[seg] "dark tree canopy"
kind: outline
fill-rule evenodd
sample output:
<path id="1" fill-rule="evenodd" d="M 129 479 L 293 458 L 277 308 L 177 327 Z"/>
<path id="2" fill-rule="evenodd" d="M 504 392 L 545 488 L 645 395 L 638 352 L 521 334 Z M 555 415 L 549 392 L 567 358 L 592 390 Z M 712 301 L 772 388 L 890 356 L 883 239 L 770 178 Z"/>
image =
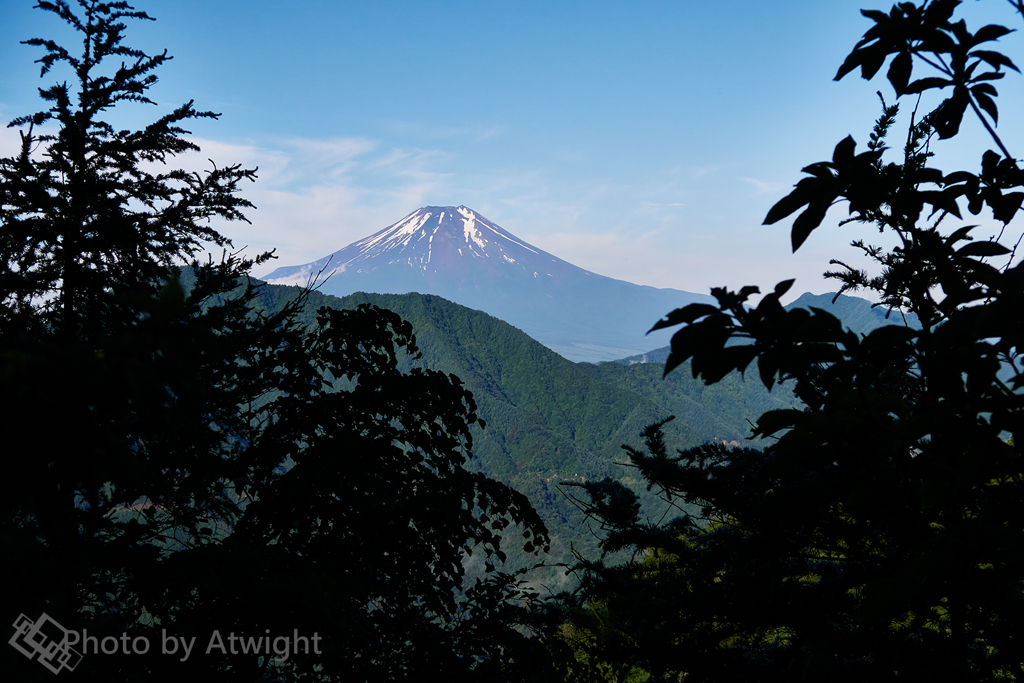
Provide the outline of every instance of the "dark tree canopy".
<path id="1" fill-rule="evenodd" d="M 714 289 L 717 305 L 691 305 L 672 312 L 654 328 L 678 326 L 665 372 L 690 359 L 693 375 L 711 383 L 756 361 L 757 377 L 768 387 L 787 381 L 805 407 L 765 413 L 752 431 L 775 441 L 762 451 L 709 445 L 672 455 L 656 424 L 646 433 L 646 449 L 628 449 L 632 465 L 670 501 L 701 505 L 702 515 L 681 514 L 668 522 L 640 521 L 629 493 L 606 484 L 587 485 L 588 507 L 606 525 L 606 549 L 635 548 L 634 560 L 623 564 L 582 563 L 587 577 L 570 630 L 582 661 L 597 672 L 649 672 L 657 680 L 715 681 L 800 680 L 1020 680 L 1024 675 L 1024 461 L 1019 445 L 1024 437 L 1024 267 L 1018 254 L 1024 173 L 997 133 L 997 82 L 1019 69 L 994 43 L 1011 32 L 1003 26 L 970 27 L 956 17 L 957 0 L 897 4 L 889 12 L 863 11 L 873 24 L 838 71 L 837 80 L 859 69 L 862 77 L 873 79 L 883 69 L 897 99 L 885 102 L 863 150 L 850 135 L 837 144 L 830 160 L 807 165 L 804 179 L 768 212 L 767 225 L 793 215 L 792 242 L 795 251 L 821 226 L 831 207 L 846 205 L 851 222 L 895 235 L 897 246 L 888 250 L 858 239 L 851 245 L 874 265 L 873 274 L 834 259 L 841 291 L 864 289 L 891 311 L 891 324 L 861 336 L 845 330 L 836 318 L 821 310 L 785 310 L 779 301 L 793 283 L 782 282 L 755 305 L 747 303 L 758 288 Z M 992 148 L 980 150 L 977 169 L 944 171 L 932 166 L 967 116 L 981 121 Z M 1024 20 L 1024 4 L 1010 2 L 1007 21 Z M 906 123 L 906 137 L 889 148 L 893 127 Z M 996 230 L 975 226 L 978 215 L 995 220 Z M 916 314 L 920 329 L 903 324 L 901 313 Z"/>
<path id="2" fill-rule="evenodd" d="M 528 637 L 534 613 L 514 577 L 498 572 L 469 581 L 462 564 L 468 553 L 486 554 L 489 566 L 501 564 L 500 537 L 511 530 L 528 551 L 548 545 L 546 530 L 524 497 L 463 467 L 472 449 L 469 426 L 481 422 L 472 396 L 456 377 L 429 370 L 398 371 L 403 356 L 418 353 L 410 325 L 391 312 L 367 305 L 351 311 L 321 310 L 311 329 L 299 323 L 304 294 L 273 313 L 253 305 L 259 289 L 247 273 L 271 254 L 248 259 L 234 253 L 211 220 L 242 220 L 250 204 L 238 194 L 242 181 L 255 179 L 255 169 L 212 165 L 204 174 L 173 170 L 176 155 L 198 150 L 183 127 L 190 120 L 218 116 L 184 105 L 141 130 L 117 130 L 102 118 L 112 107 L 149 104 L 156 69 L 170 57 L 125 47 L 126 22 L 151 19 L 123 2 L 39 2 L 76 29 L 85 48 L 77 55 L 46 39 L 25 41 L 43 49 L 42 74 L 68 67 L 74 78 L 41 91 L 49 109 L 11 122 L 22 131 L 21 153 L 0 161 L 0 369 L 7 406 L 0 416 L 9 486 L 3 498 L 4 619 L 48 615 L 65 628 L 92 635 L 149 639 L 147 656 L 86 654 L 75 669 L 76 680 L 424 680 L 442 670 L 453 680 L 512 677 L 545 661 L 542 639 Z M 319 635 L 318 653 L 296 653 L 280 662 L 274 655 L 205 651 L 214 631 L 245 637 Z M 5 647 L 4 674 L 16 680 L 49 680 L 49 670 Z M 160 653 L 163 635 L 197 639 L 188 660 Z M 220 260 L 197 258 L 212 244 L 225 249 Z"/>

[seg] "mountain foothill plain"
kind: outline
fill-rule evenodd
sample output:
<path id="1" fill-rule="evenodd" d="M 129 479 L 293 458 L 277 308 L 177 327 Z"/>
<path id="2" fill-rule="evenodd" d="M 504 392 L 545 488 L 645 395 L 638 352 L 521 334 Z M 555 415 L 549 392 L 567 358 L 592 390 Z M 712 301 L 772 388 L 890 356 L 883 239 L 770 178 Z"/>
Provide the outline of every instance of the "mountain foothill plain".
<path id="1" fill-rule="evenodd" d="M 427 206 L 378 232 L 309 264 L 278 268 L 265 277 L 259 304 L 276 311 L 316 277 L 320 283 L 305 306 L 309 323 L 319 307 L 354 308 L 365 302 L 391 310 L 412 324 L 422 358 L 405 360 L 407 367 L 426 367 L 454 374 L 471 390 L 487 427 L 473 432 L 473 467 L 527 495 L 552 533 L 552 562 L 570 560 L 570 546 L 583 552 L 596 549 L 596 537 L 587 530 L 588 522 L 558 484 L 611 477 L 636 490 L 649 514 L 658 514 L 659 501 L 644 490 L 625 461 L 622 444 L 639 445 L 643 427 L 676 416 L 665 427 L 666 440 L 674 448 L 686 448 L 712 441 L 749 445 L 750 424 L 765 411 L 793 406 L 797 402 L 784 384 L 769 392 L 755 379 L 746 382 L 737 372 L 711 387 L 693 379 L 687 367 L 663 377 L 668 347 L 651 350 L 645 332 L 670 310 L 712 298 L 678 290 L 642 286 L 589 272 L 527 243 L 469 208 Z M 855 332 L 866 333 L 886 323 L 885 312 L 858 298 L 805 294 L 789 306 L 829 309 Z"/>

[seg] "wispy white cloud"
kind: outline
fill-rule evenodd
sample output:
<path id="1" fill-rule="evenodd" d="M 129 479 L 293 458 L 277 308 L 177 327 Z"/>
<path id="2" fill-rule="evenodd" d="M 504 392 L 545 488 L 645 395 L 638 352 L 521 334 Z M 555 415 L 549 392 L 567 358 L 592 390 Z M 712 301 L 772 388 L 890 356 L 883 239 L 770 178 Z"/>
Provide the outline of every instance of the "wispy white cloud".
<path id="1" fill-rule="evenodd" d="M 752 185 L 755 189 L 755 195 L 772 194 L 778 194 L 792 186 L 789 183 L 776 181 L 766 181 L 754 178 L 742 177 L 741 180 Z"/>
<path id="2" fill-rule="evenodd" d="M 721 170 L 725 167 L 723 164 L 709 164 L 707 165 L 693 165 L 676 167 L 677 172 L 682 172 L 694 178 L 701 178 L 715 173 Z"/>
<path id="3" fill-rule="evenodd" d="M 258 182 L 241 186 L 242 195 L 258 208 L 247 213 L 252 224 L 234 223 L 217 226 L 238 247 L 246 246 L 251 254 L 276 248 L 279 259 L 257 275 L 264 275 L 276 266 L 306 264 L 401 219 L 406 214 L 426 204 L 465 204 L 542 249 L 591 271 L 641 284 L 707 293 L 710 284 L 737 287 L 754 283 L 767 290 L 784 276 L 800 275 L 806 289 L 818 290 L 825 257 L 809 270 L 797 265 L 790 254 L 784 228 L 772 236 L 759 226 L 763 200 L 750 199 L 750 221 L 735 217 L 737 192 L 726 202 L 705 191 L 703 176 L 718 170 L 681 165 L 625 184 L 612 177 L 573 176 L 549 157 L 541 164 L 492 165 L 471 173 L 453 173 L 463 155 L 456 144 L 403 148 L 365 137 L 304 138 L 284 137 L 253 142 L 194 138 L 202 152 L 176 158 L 175 165 L 197 173 L 210 168 L 210 158 L 220 166 L 237 163 L 245 167 L 259 167 Z M 4 128 L 0 130 L 0 155 L 9 156 L 18 152 L 18 131 Z M 751 197 L 785 190 L 785 184 L 742 178 L 754 188 Z M 811 243 L 800 253 L 808 259 Z"/>
<path id="4" fill-rule="evenodd" d="M 379 141 L 365 138 L 308 139 L 292 137 L 273 140 L 264 145 L 195 139 L 203 151 L 180 157 L 178 165 L 189 170 L 201 171 L 209 168 L 208 157 L 220 164 L 238 163 L 245 167 L 259 167 L 257 183 L 241 187 L 244 197 L 256 205 L 258 210 L 247 212 L 251 224 L 227 224 L 219 227 L 238 247 L 247 246 L 252 253 L 277 249 L 278 259 L 274 266 L 300 264 L 317 259 L 395 221 L 424 203 L 427 196 L 445 183 L 449 175 L 436 169 L 447 156 L 436 150 L 383 149 Z"/>
<path id="5" fill-rule="evenodd" d="M 291 162 L 288 166 L 289 180 L 294 179 L 306 181 L 313 176 L 328 179 L 339 179 L 350 173 L 360 164 L 360 160 L 380 145 L 377 141 L 361 137 L 349 138 L 308 139 L 298 138 L 287 138 L 278 143 L 285 153 L 290 155 Z"/>
<path id="6" fill-rule="evenodd" d="M 463 139 L 478 142 L 490 139 L 502 135 L 505 127 L 497 125 L 453 126 L 441 126 L 409 121 L 393 121 L 385 124 L 391 131 L 395 133 L 423 138 L 440 140 L 447 139 Z"/>
<path id="7" fill-rule="evenodd" d="M 406 149 L 396 148 L 366 162 L 365 169 L 374 172 L 383 178 L 404 178 L 409 181 L 430 189 L 438 187 L 453 174 L 435 170 L 449 160 L 451 155 L 440 150 Z"/>

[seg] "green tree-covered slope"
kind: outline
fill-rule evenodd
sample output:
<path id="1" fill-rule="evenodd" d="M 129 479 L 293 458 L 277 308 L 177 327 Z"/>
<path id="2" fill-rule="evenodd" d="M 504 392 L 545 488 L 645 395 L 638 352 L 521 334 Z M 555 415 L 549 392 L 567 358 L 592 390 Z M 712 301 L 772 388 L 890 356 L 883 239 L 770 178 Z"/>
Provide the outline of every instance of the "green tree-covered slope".
<path id="1" fill-rule="evenodd" d="M 720 384 L 708 388 L 681 371 L 662 379 L 663 364 L 572 363 L 531 338 L 520 330 L 492 316 L 431 295 L 387 295 L 358 293 L 342 298 L 313 293 L 306 310 L 311 322 L 318 307 L 351 308 L 367 302 L 393 311 L 412 323 L 423 358 L 414 363 L 458 376 L 473 394 L 486 427 L 473 432 L 475 465 L 487 475 L 507 483 L 528 496 L 548 526 L 554 540 L 552 562 L 568 559 L 569 545 L 587 552 L 596 542 L 579 510 L 563 495 L 559 482 L 579 482 L 610 477 L 635 487 L 632 468 L 615 464 L 625 460 L 621 445 L 638 443 L 643 426 L 676 415 L 665 429 L 679 445 L 694 446 L 711 440 L 744 441 L 751 420 L 768 409 L 793 405 L 790 393 L 782 388 L 769 395 L 758 382 L 745 382 L 737 373 Z M 297 288 L 266 285 L 259 301 L 271 311 L 297 295 Z M 646 498 L 652 514 L 657 511 L 656 500 Z"/>

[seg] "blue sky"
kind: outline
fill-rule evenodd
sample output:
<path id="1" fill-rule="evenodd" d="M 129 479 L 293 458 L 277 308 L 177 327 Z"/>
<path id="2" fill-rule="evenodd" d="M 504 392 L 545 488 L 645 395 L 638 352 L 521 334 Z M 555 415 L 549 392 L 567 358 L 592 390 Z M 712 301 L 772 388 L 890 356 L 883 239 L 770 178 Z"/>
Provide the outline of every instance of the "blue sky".
<path id="1" fill-rule="evenodd" d="M 260 180 L 245 191 L 256 206 L 251 225 L 229 224 L 223 231 L 251 251 L 278 248 L 276 266 L 310 262 L 401 219 L 421 205 L 467 205 L 524 239 L 586 269 L 636 283 L 706 293 L 712 285 L 772 287 L 779 280 L 797 276 L 795 291 L 831 292 L 835 286 L 819 277 L 831 257 L 850 258 L 849 240 L 875 236 L 859 227 L 821 229 L 795 256 L 789 249 L 789 224 L 761 226 L 766 211 L 801 177 L 800 167 L 830 157 L 834 145 L 849 133 L 862 145 L 879 110 L 875 91 L 892 94 L 884 80 L 833 79 L 836 69 L 870 23 L 857 12 L 862 7 L 890 7 L 867 0 L 668 2 L 295 2 L 155 0 L 134 3 L 158 20 L 129 27 L 127 44 L 174 55 L 151 92 L 159 107 L 136 106 L 118 114 L 125 123 L 142 123 L 190 99 L 222 118 L 191 127 L 204 152 L 183 165 L 200 168 L 206 160 L 260 166 Z M 35 89 L 68 76 L 54 71 L 41 81 L 35 63 L 42 50 L 18 44 L 27 37 L 67 37 L 59 19 L 17 0 L 4 0 L 0 10 L 0 118 L 5 120 L 40 109 Z M 1012 150 L 1024 149 L 1019 78 L 1010 77 L 1000 87 L 1004 123 L 1000 131 Z M 1020 24 L 1006 2 L 967 0 L 963 13 L 975 28 L 983 23 Z M 940 153 L 973 169 L 985 141 L 972 121 L 962 139 Z M 1022 62 L 1019 33 L 1003 39 L 999 47 Z M 0 131 L 0 153 L 11 154 L 16 133 Z M 829 226 L 844 216 L 836 209 Z"/>

